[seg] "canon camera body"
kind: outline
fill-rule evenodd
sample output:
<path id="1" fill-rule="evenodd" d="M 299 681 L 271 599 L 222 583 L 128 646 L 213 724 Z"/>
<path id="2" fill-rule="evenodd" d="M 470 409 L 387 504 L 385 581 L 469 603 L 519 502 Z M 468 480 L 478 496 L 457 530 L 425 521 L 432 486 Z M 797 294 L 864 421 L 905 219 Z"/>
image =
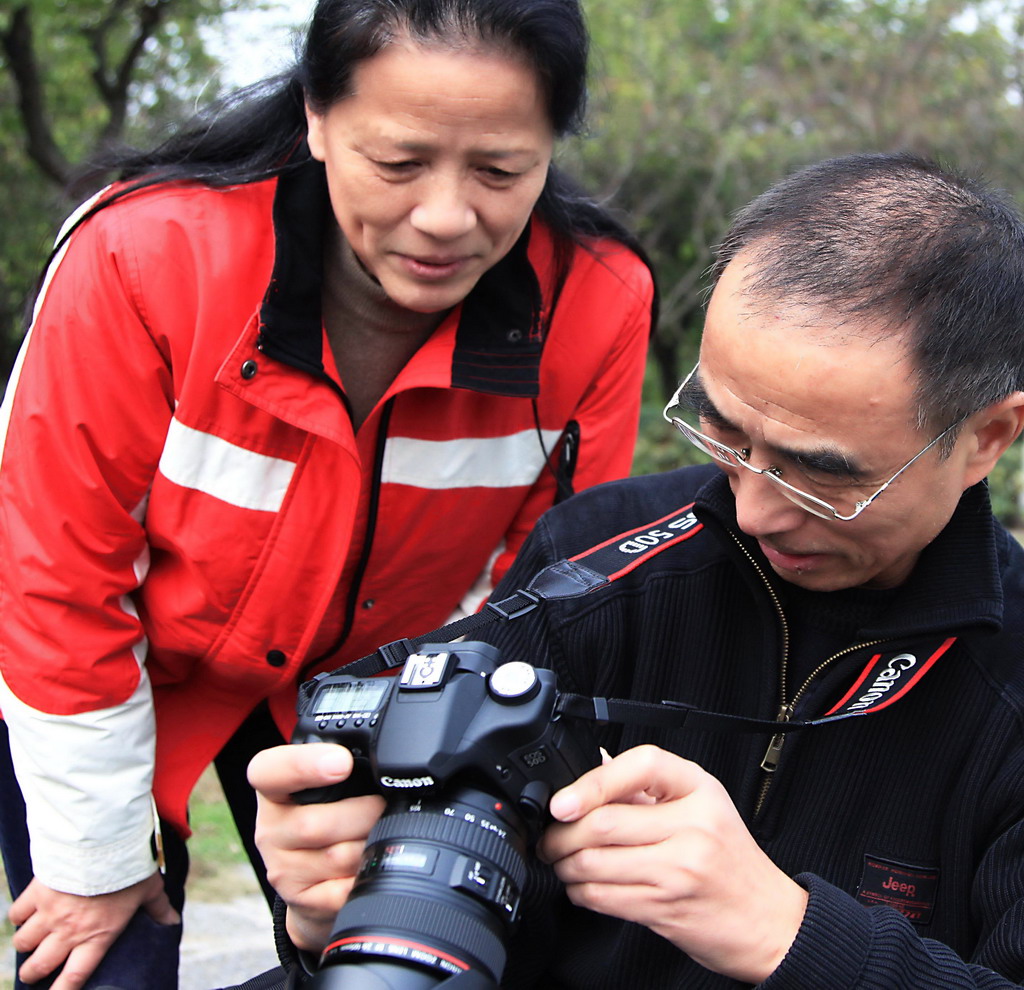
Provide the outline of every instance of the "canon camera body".
<path id="1" fill-rule="evenodd" d="M 313 986 L 357 990 L 363 988 L 490 987 L 497 985 L 505 965 L 507 941 L 517 919 L 526 870 L 525 857 L 547 820 L 550 795 L 599 763 L 599 751 L 586 724 L 558 715 L 555 673 L 520 661 L 500 662 L 497 649 L 485 643 L 425 644 L 409 657 L 399 675 L 363 679 L 340 674 L 320 675 L 305 693 L 293 742 L 335 742 L 350 748 L 356 763 L 352 778 L 336 787 L 301 792 L 294 797 L 301 802 L 328 801 L 355 794 L 380 793 L 388 800 L 385 812 L 370 835 L 355 886 L 339 916 Z"/>

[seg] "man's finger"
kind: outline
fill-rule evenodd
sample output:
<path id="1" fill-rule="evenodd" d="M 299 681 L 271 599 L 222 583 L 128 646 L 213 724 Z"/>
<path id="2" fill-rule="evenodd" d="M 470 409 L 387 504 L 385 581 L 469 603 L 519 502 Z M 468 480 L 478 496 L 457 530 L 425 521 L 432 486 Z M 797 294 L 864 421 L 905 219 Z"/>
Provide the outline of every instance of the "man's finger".
<path id="1" fill-rule="evenodd" d="M 266 799 L 278 803 L 291 803 L 291 795 L 298 790 L 340 783 L 349 777 L 353 763 L 351 755 L 345 747 L 332 743 L 311 743 L 303 745 L 284 745 L 261 751 L 250 762 L 248 772 L 249 783 Z"/>
<path id="2" fill-rule="evenodd" d="M 696 765 L 648 744 L 626 751 L 609 762 L 589 771 L 572 784 L 557 792 L 551 799 L 550 810 L 553 817 L 560 822 L 574 822 L 602 805 L 617 803 L 633 803 L 643 798 L 661 801 L 683 797 L 695 790 L 705 773 Z"/>
<path id="3" fill-rule="evenodd" d="M 361 847 L 384 808 L 384 799 L 378 795 L 366 795 L 344 800 L 344 812 L 339 811 L 339 804 L 315 804 L 299 806 L 286 801 L 262 806 L 256 822 L 256 842 L 266 858 L 280 852 L 312 850 L 324 855 L 337 844 L 358 840 Z"/>
<path id="4" fill-rule="evenodd" d="M 547 862 L 559 862 L 584 849 L 603 848 L 601 862 L 609 865 L 601 868 L 593 857 L 588 859 L 586 870 L 594 873 L 586 878 L 610 883 L 627 882 L 623 870 L 622 856 L 628 855 L 634 870 L 641 861 L 636 851 L 641 847 L 652 847 L 671 838 L 681 830 L 678 817 L 666 803 L 658 806 L 621 803 L 600 813 L 600 824 L 590 819 L 571 826 L 553 827 L 546 832 L 537 850 L 538 857 Z M 656 860 L 654 868 L 643 877 L 644 882 L 657 883 L 660 878 Z M 570 871 L 559 877 L 564 882 L 583 880 L 582 875 Z M 611 852 L 617 849 L 623 850 L 621 854 Z M 633 875 L 628 883 L 637 878 Z"/>

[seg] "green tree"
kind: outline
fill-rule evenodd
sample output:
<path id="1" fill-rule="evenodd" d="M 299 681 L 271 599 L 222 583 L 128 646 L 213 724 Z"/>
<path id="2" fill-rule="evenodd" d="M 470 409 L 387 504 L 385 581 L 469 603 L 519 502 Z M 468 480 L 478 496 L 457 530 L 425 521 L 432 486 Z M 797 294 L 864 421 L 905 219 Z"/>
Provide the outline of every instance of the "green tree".
<path id="1" fill-rule="evenodd" d="M 645 417 L 650 422 L 696 350 L 703 309 L 704 277 L 714 246 L 735 210 L 784 174 L 814 160 L 845 152 L 908 149 L 982 171 L 997 184 L 1024 195 L 1024 173 L 1017 141 L 1024 122 L 1024 0 L 584 0 L 594 39 L 591 135 L 563 152 L 567 165 L 626 212 L 658 267 L 663 313 L 653 341 Z M 182 118 L 201 92 L 204 100 L 218 91 L 216 67 L 203 51 L 196 28 L 230 9 L 255 5 L 259 0 L 15 0 L 0 11 L 0 182 L 8 194 L 0 234 L 0 384 L 9 366 L 21 325 L 21 311 L 57 224 L 73 204 L 63 190 L 78 163 L 119 140 L 150 142 L 166 124 Z M 649 470 L 679 458 L 659 427 L 642 433 L 639 466 Z"/>
<path id="2" fill-rule="evenodd" d="M 205 53 L 198 29 L 227 10 L 254 5 L 246 0 L 15 0 L 0 10 L 0 187 L 6 191 L 0 235 L 0 386 L 5 382 L 23 326 L 24 310 L 57 225 L 87 188 L 68 192 L 83 165 L 118 144 L 154 140 L 166 125 L 185 116 L 199 94 L 214 95 L 219 88 L 217 64 Z"/>
<path id="3" fill-rule="evenodd" d="M 989 177 L 1013 190 L 1022 189 L 1018 134 L 1022 126 L 1020 4 L 929 0 L 644 0 L 627 4 L 612 0 L 587 0 L 597 56 L 592 101 L 595 132 L 575 152 L 575 165 L 591 188 L 596 187 L 626 210 L 655 262 L 662 291 L 662 316 L 651 351 L 658 397 L 669 395 L 683 367 L 692 357 L 702 316 L 703 278 L 713 247 L 734 211 L 785 173 L 815 160 L 850 151 L 912 150 L 966 167 L 979 166 Z"/>
<path id="4" fill-rule="evenodd" d="M 598 189 L 626 212 L 655 263 L 662 293 L 662 316 L 653 341 L 635 471 L 651 471 L 677 465 L 690 457 L 661 422 L 660 407 L 695 357 L 703 315 L 705 275 L 715 245 L 735 211 L 781 176 L 812 161 L 847 152 L 910 150 L 981 173 L 1019 197 L 1024 195 L 1019 136 L 1024 122 L 1022 0 L 995 3 L 954 0 L 635 0 L 586 0 L 596 54 L 592 100 L 593 132 L 566 157 L 590 188 Z M 1010 522 L 1022 514 L 1021 473 L 1010 456 L 993 475 L 993 492 L 1000 516 Z"/>

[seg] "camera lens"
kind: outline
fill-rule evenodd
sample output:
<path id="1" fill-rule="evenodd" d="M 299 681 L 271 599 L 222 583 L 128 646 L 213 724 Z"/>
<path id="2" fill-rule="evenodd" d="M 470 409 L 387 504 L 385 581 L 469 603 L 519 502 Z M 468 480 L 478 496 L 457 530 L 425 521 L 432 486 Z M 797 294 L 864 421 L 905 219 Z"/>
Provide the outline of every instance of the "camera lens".
<path id="1" fill-rule="evenodd" d="M 526 874 L 524 824 L 504 800 L 464 785 L 442 795 L 391 803 L 369 837 L 353 891 L 338 916 L 334 932 L 322 956 L 316 987 L 401 987 L 428 987 L 454 976 L 477 970 L 485 985 L 497 985 L 506 962 L 506 943 L 516 917 Z"/>

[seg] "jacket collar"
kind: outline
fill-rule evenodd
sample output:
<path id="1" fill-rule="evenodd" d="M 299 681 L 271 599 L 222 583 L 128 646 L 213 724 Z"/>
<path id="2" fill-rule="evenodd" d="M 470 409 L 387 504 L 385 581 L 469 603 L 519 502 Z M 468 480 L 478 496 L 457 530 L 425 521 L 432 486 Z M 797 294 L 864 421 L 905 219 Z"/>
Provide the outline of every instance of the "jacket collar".
<path id="1" fill-rule="evenodd" d="M 333 218 L 323 164 L 310 158 L 278 177 L 273 206 L 275 258 L 272 276 L 260 309 L 259 349 L 270 357 L 324 378 L 321 303 L 324 237 Z M 529 224 L 509 253 L 483 276 L 452 317 L 458 322 L 451 362 L 451 386 L 504 396 L 535 397 L 539 392 L 539 370 L 544 341 L 541 318 L 542 302 L 539 278 L 528 255 L 531 229 Z"/>
<path id="2" fill-rule="evenodd" d="M 909 578 L 899 589 L 889 609 L 861 632 L 867 638 L 886 638 L 932 632 L 950 627 L 981 626 L 999 629 L 1003 621 L 1003 592 L 996 545 L 997 533 L 1000 529 L 992 513 L 986 482 L 981 482 L 965 492 L 948 524 L 922 552 Z M 739 530 L 735 514 L 735 503 L 725 475 L 719 472 L 699 490 L 695 508 L 699 517 L 716 529 L 724 527 L 760 565 L 775 587 L 784 584 L 773 572 L 755 541 Z M 724 536 L 726 546 L 734 546 L 734 539 Z"/>

